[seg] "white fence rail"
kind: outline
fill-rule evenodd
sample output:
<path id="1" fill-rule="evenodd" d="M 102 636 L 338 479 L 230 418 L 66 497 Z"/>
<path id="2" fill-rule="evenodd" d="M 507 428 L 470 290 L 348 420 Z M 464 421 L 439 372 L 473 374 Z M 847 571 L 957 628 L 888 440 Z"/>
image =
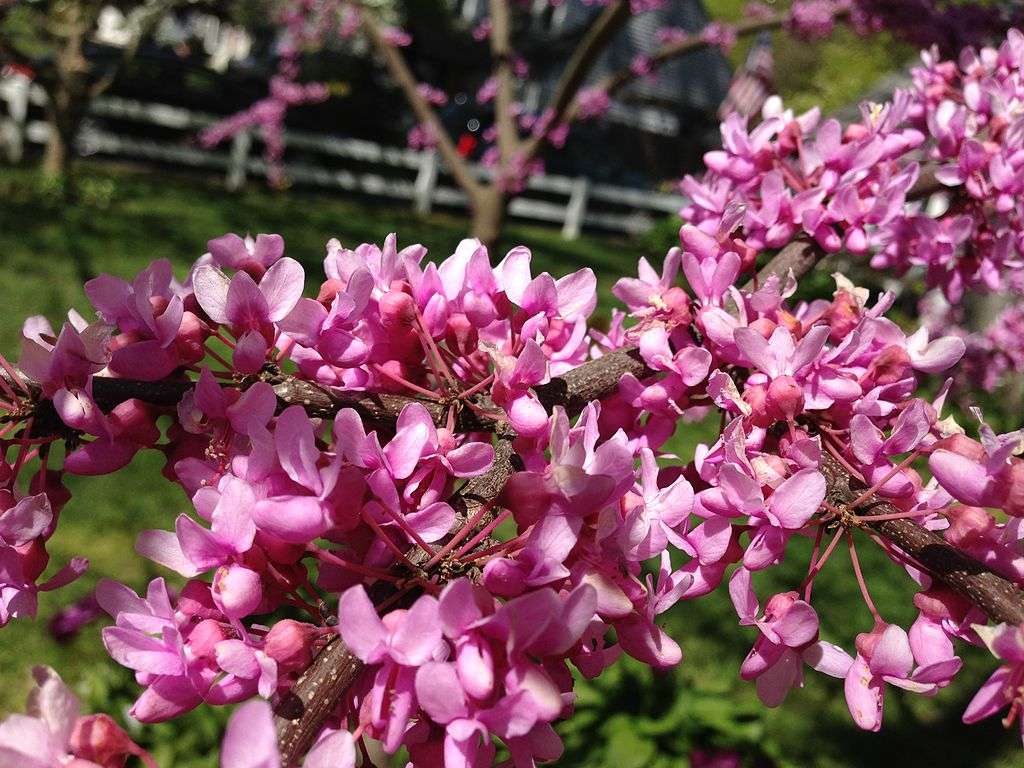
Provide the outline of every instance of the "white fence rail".
<path id="1" fill-rule="evenodd" d="M 287 148 L 331 159 L 330 163 L 285 162 L 286 175 L 296 182 L 410 202 L 418 213 L 430 212 L 434 205 L 465 208 L 466 196 L 452 184 L 435 153 L 383 146 L 368 141 L 300 131 L 287 131 L 285 137 Z M 247 132 L 237 135 L 226 149 L 206 150 L 192 140 L 198 130 L 220 118 L 169 105 L 108 96 L 93 100 L 90 117 L 151 126 L 181 133 L 162 140 L 103 129 L 88 120 L 77 138 L 77 151 L 84 155 L 99 154 L 222 171 L 228 190 L 241 189 L 249 176 L 266 177 L 267 165 L 253 150 L 253 136 Z M 584 178 L 544 175 L 531 178 L 524 193 L 510 201 L 509 215 L 520 219 L 560 224 L 563 236 L 572 240 L 588 227 L 634 234 L 648 230 L 657 218 L 678 212 L 686 200 L 680 196 L 590 182 Z M 30 106 L 44 106 L 46 97 L 42 89 L 19 76 L 0 79 L 0 102 L 6 104 L 6 114 L 0 114 L 0 141 L 11 163 L 22 159 L 25 142 L 46 143 L 49 127 L 44 121 L 30 119 Z M 490 172 L 476 165 L 473 172 L 483 178 Z M 345 160 L 358 167 L 344 168 Z"/>

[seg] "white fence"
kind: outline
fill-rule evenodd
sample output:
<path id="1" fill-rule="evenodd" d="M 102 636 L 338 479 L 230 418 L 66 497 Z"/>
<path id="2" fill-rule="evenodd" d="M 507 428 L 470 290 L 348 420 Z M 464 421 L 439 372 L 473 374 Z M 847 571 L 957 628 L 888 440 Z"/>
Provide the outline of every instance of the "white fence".
<path id="1" fill-rule="evenodd" d="M 285 135 L 286 147 L 331 160 L 323 165 L 297 162 L 284 164 L 288 177 L 296 182 L 411 202 L 417 212 L 428 212 L 435 206 L 466 208 L 466 196 L 452 184 L 435 153 L 383 146 L 368 141 L 290 130 Z M 203 150 L 193 139 L 199 130 L 220 118 L 168 105 L 107 96 L 94 100 L 90 112 L 91 117 L 170 129 L 173 135 L 165 141 L 102 129 L 88 120 L 77 138 L 77 151 L 84 155 L 98 154 L 222 171 L 229 190 L 241 189 L 248 176 L 266 177 L 267 165 L 254 151 L 252 133 L 238 134 L 226 149 Z M 544 175 L 530 178 L 525 192 L 511 201 L 508 215 L 521 219 L 560 224 L 564 238 L 577 238 L 584 227 L 634 234 L 648 230 L 657 218 L 676 213 L 686 201 L 680 196 L 590 182 L 584 178 Z M 0 80 L 0 102 L 6 103 L 6 114 L 0 116 L 0 141 L 10 162 L 21 160 L 25 142 L 45 143 L 50 127 L 43 121 L 30 119 L 30 105 L 43 106 L 47 97 L 41 88 L 17 76 Z M 490 172 L 476 165 L 473 172 L 483 178 Z M 365 168 L 344 168 L 345 161 Z"/>

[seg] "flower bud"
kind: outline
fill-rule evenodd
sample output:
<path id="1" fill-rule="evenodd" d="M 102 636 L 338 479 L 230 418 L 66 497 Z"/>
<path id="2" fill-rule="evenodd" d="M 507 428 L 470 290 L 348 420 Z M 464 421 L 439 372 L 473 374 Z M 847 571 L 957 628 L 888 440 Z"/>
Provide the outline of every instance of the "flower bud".
<path id="1" fill-rule="evenodd" d="M 525 588 L 525 580 L 522 572 L 517 563 L 506 558 L 497 558 L 488 562 L 483 571 L 483 582 L 486 589 L 495 595 L 509 598 L 517 596 L 522 593 Z"/>
<path id="2" fill-rule="evenodd" d="M 877 386 L 894 383 L 903 379 L 910 373 L 911 367 L 909 355 L 905 349 L 896 345 L 889 345 L 882 350 L 871 363 L 863 378 L 870 380 Z"/>
<path id="3" fill-rule="evenodd" d="M 751 413 L 748 419 L 752 425 L 763 428 L 770 425 L 774 419 L 769 413 L 767 387 L 759 384 L 748 384 L 744 390 L 742 398 L 751 408 Z"/>
<path id="4" fill-rule="evenodd" d="M 875 626 L 870 633 L 861 633 L 856 636 L 855 645 L 858 653 L 866 659 L 870 660 L 881 637 L 888 625 L 879 621 Z"/>
<path id="5" fill-rule="evenodd" d="M 190 580 L 182 589 L 177 601 L 177 609 L 187 616 L 193 616 L 199 618 L 212 618 L 219 617 L 220 613 L 217 609 L 212 598 L 209 585 L 204 582 L 196 580 Z"/>
<path id="6" fill-rule="evenodd" d="M 317 300 L 329 308 L 337 294 L 345 290 L 345 283 L 336 278 L 330 278 L 323 283 L 318 291 Z"/>
<path id="7" fill-rule="evenodd" d="M 981 542 L 988 536 L 995 526 L 995 521 L 985 509 L 969 506 L 953 505 L 945 513 L 951 525 L 945 532 L 946 539 L 955 546 L 963 548 Z"/>
<path id="8" fill-rule="evenodd" d="M 205 342 L 210 334 L 206 325 L 193 312 L 184 312 L 174 343 L 175 350 L 183 364 L 197 363 L 205 357 L 206 351 L 204 347 Z"/>
<path id="9" fill-rule="evenodd" d="M 798 382 L 791 376 L 781 376 L 772 380 L 767 391 L 767 403 L 769 407 L 769 413 L 780 419 L 788 420 L 794 417 L 804 409 L 804 395 Z"/>
<path id="10" fill-rule="evenodd" d="M 409 294 L 395 291 L 389 291 L 380 298 L 378 303 L 381 321 L 384 328 L 391 329 L 411 328 L 416 322 L 416 308 L 414 300 Z"/>
<path id="11" fill-rule="evenodd" d="M 157 295 L 149 296 L 149 301 L 150 305 L 153 310 L 154 317 L 157 317 L 163 314 L 167 308 L 170 300 L 166 297 Z"/>
<path id="12" fill-rule="evenodd" d="M 684 224 L 679 231 L 679 239 L 683 250 L 692 253 L 701 259 L 719 256 L 720 248 L 718 241 L 695 226 L 688 224 Z"/>
<path id="13" fill-rule="evenodd" d="M 284 619 L 275 624 L 265 638 L 264 652 L 285 669 L 303 669 L 309 665 L 313 657 L 312 646 L 319 632 L 315 626 L 289 619 Z"/>
<path id="14" fill-rule="evenodd" d="M 192 629 L 187 638 L 189 650 L 198 658 L 213 658 L 216 646 L 220 642 L 231 637 L 223 624 L 213 619 L 204 619 Z"/>
<path id="15" fill-rule="evenodd" d="M 214 577 L 212 588 L 213 597 L 217 605 L 227 617 L 237 619 L 250 615 L 257 609 L 262 599 L 262 589 L 259 574 L 243 566 L 232 565 L 219 568 Z"/>
<path id="16" fill-rule="evenodd" d="M 776 312 L 777 324 L 787 329 L 797 339 L 801 338 L 804 334 L 805 330 L 800 320 L 790 313 L 780 309 Z"/>
<path id="17" fill-rule="evenodd" d="M 35 539 L 30 542 L 14 548 L 19 557 L 23 576 L 26 582 L 33 582 L 40 577 L 45 570 L 49 562 L 49 556 L 46 550 L 44 542 L 40 539 Z"/>
<path id="18" fill-rule="evenodd" d="M 1006 487 L 1006 496 L 1001 508 L 1009 515 L 1017 517 L 1024 517 L 1024 462 L 1018 459 L 1013 459 L 1011 464 L 999 472 L 999 479 Z"/>
<path id="19" fill-rule="evenodd" d="M 454 313 L 448 317 L 445 339 L 450 349 L 460 356 L 472 354 L 478 348 L 478 333 L 476 328 L 465 314 L 459 313 Z"/>
<path id="20" fill-rule="evenodd" d="M 769 338 L 777 326 L 775 322 L 767 318 L 762 317 L 757 319 L 750 323 L 749 328 L 755 331 L 767 339 Z"/>
<path id="21" fill-rule="evenodd" d="M 139 747 L 111 717 L 105 714 L 95 714 L 89 716 L 79 717 L 74 724 L 70 739 L 71 752 L 80 760 L 89 761 L 105 768 L 122 768 L 130 755 L 142 756 L 146 753 Z"/>
<path id="22" fill-rule="evenodd" d="M 860 321 L 860 307 L 854 295 L 847 291 L 841 290 L 836 292 L 834 299 L 826 314 L 827 319 L 831 330 L 830 339 L 833 343 L 839 343 L 855 328 Z"/>
<path id="23" fill-rule="evenodd" d="M 766 604 L 765 609 L 766 615 L 776 618 L 781 618 L 786 615 L 791 607 L 798 600 L 798 593 L 791 591 L 789 592 L 776 594 L 771 597 Z"/>
<path id="24" fill-rule="evenodd" d="M 128 439 L 137 445 L 148 446 L 155 444 L 160 437 L 160 432 L 156 425 L 152 410 L 140 400 L 132 399 L 119 404 L 110 412 L 110 422 L 118 436 Z"/>
<path id="25" fill-rule="evenodd" d="M 949 451 L 979 463 L 983 462 L 986 456 L 983 446 L 977 441 L 963 434 L 957 433 L 944 438 L 932 447 L 932 451 L 940 449 Z"/>
<path id="26" fill-rule="evenodd" d="M 951 619 L 958 622 L 962 620 L 972 606 L 967 600 L 942 587 L 933 587 L 926 591 L 916 593 L 913 598 L 914 604 L 924 616 L 934 620 Z"/>

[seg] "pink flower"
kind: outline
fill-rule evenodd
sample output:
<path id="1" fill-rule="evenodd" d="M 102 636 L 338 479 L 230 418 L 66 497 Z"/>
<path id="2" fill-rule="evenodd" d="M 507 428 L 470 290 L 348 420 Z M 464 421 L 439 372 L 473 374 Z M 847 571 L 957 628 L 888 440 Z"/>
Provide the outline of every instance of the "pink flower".
<path id="1" fill-rule="evenodd" d="M 202 357 L 193 342 L 202 343 L 197 318 L 189 312 L 186 320 L 182 290 L 174 282 L 170 262 L 160 259 L 141 272 L 131 284 L 110 275 L 101 275 L 85 284 L 85 292 L 105 322 L 118 327 L 120 334 L 115 340 L 110 366 L 116 373 L 146 380 L 155 380 L 165 377 L 180 365 L 195 362 Z"/>
<path id="2" fill-rule="evenodd" d="M 725 463 L 719 471 L 719 483 L 727 508 L 735 514 L 747 514 L 753 527 L 750 544 L 744 553 L 743 560 L 745 568 L 758 570 L 780 560 L 790 534 L 804 527 L 818 509 L 825 497 L 826 487 L 824 476 L 815 469 L 807 468 L 799 470 L 781 483 L 765 501 L 759 482 L 734 463 Z"/>
<path id="3" fill-rule="evenodd" d="M 846 677 L 845 688 L 847 703 L 854 721 L 863 729 L 877 731 L 881 728 L 884 699 L 884 686 L 886 682 L 912 692 L 933 695 L 948 684 L 962 666 L 961 660 L 954 656 L 922 664 L 921 661 L 930 657 L 928 646 L 917 637 L 908 639 L 907 633 L 897 625 L 880 625 L 871 633 L 858 635 L 857 641 L 858 653 Z"/>
<path id="4" fill-rule="evenodd" d="M 992 627 L 976 625 L 974 629 L 995 657 L 1005 662 L 984 683 L 969 703 L 963 715 L 963 722 L 971 724 L 991 716 L 1009 705 L 1011 709 L 1005 721 L 1007 728 L 1017 719 L 1024 740 L 1024 718 L 1019 717 L 1024 703 L 1021 692 L 1024 679 L 1024 633 L 1021 628 L 1003 623 Z"/>
<path id="5" fill-rule="evenodd" d="M 275 342 L 277 332 L 273 324 L 285 319 L 301 297 L 304 279 L 304 272 L 299 262 L 284 256 L 272 265 L 257 284 L 246 271 L 238 271 L 230 279 L 217 268 L 207 265 L 198 266 L 191 277 L 198 303 L 213 322 L 227 326 L 238 339 L 234 357 L 240 371 L 251 373 L 258 369 L 269 346 Z"/>
<path id="6" fill-rule="evenodd" d="M 259 279 L 269 268 L 284 255 L 284 242 L 282 236 L 275 234 L 258 234 L 255 239 L 247 235 L 244 239 L 232 232 L 208 241 L 207 245 L 210 255 L 215 263 L 220 267 L 246 271 L 255 279 Z"/>
<path id="7" fill-rule="evenodd" d="M 1024 462 L 1012 456 L 1020 450 L 1024 434 L 1020 431 L 997 436 L 983 421 L 981 427 L 982 445 L 969 440 L 940 442 L 929 458 L 929 468 L 942 487 L 954 497 L 966 504 L 1001 508 L 1010 514 L 1024 516 Z"/>
<path id="8" fill-rule="evenodd" d="M 793 592 L 775 595 L 768 602 L 763 617 L 758 618 L 759 604 L 751 586 L 750 572 L 742 567 L 735 571 L 729 583 L 730 596 L 740 619 L 740 625 L 755 625 L 761 633 L 741 667 L 741 677 L 747 680 L 756 679 L 758 696 L 766 706 L 775 707 L 782 703 L 791 688 L 803 686 L 803 663 L 834 677 L 844 678 L 853 660 L 836 646 L 818 640 L 818 618 L 813 608 Z"/>
<path id="9" fill-rule="evenodd" d="M 51 396 L 60 389 L 79 390 L 84 389 L 90 376 L 102 370 L 110 360 L 110 327 L 99 324 L 89 324 L 76 312 L 72 312 L 57 336 L 48 321 L 40 316 L 31 317 L 23 323 L 21 353 L 18 367 L 42 387 L 44 394 Z"/>
<path id="10" fill-rule="evenodd" d="M 27 715 L 11 714 L 0 723 L 0 764 L 21 768 L 106 768 L 113 765 L 123 765 L 129 756 L 138 756 L 148 768 L 157 766 L 150 755 L 139 747 L 106 715 L 80 716 L 80 704 L 77 698 L 50 667 L 36 666 L 32 670 L 36 685 L 28 698 Z"/>

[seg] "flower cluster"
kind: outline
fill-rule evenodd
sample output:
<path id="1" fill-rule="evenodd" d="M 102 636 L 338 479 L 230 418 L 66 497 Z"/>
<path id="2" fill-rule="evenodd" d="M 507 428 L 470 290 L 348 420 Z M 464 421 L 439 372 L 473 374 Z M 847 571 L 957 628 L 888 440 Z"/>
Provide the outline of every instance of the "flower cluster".
<path id="1" fill-rule="evenodd" d="M 923 54 L 924 66 L 914 70 L 914 88 L 897 92 L 891 104 L 864 106 L 862 121 L 844 127 L 834 119 L 821 121 L 817 109 L 799 116 L 783 109 L 778 99 L 768 100 L 763 121 L 749 131 L 740 115 L 730 116 L 722 126 L 723 148 L 704 155 L 710 173 L 699 180 L 688 176 L 681 186 L 691 201 L 681 215 L 714 237 L 728 226 L 741 225 L 749 243 L 756 248 L 779 248 L 798 234 L 814 239 L 827 252 L 845 251 L 871 257 L 871 266 L 900 276 L 912 268 L 923 268 L 929 286 L 941 288 L 952 302 L 959 302 L 966 289 L 1004 290 L 1019 287 L 1022 280 L 1024 233 L 1019 197 L 1024 172 L 1019 105 L 1024 97 L 1024 35 L 1013 29 L 1000 47 L 965 51 L 959 63 L 941 60 L 935 50 Z M 943 213 L 932 217 L 915 198 L 939 189 L 946 199 Z M 935 170 L 923 174 L 920 161 L 927 161 Z"/>
<path id="2" fill-rule="evenodd" d="M 26 320 L 18 368 L 0 358 L 0 592 L 4 619 L 33 612 L 36 593 L 66 583 L 85 567 L 78 560 L 39 585 L 58 511 L 68 500 L 61 474 L 106 474 L 120 469 L 141 449 L 166 456 L 164 475 L 188 496 L 170 530 L 144 531 L 135 549 L 184 583 L 176 593 L 157 577 L 142 597 L 126 585 L 102 581 L 94 598 L 114 622 L 101 633 L 110 656 L 133 672 L 142 690 L 130 713 L 141 722 L 167 721 L 199 705 L 238 704 L 221 752 L 227 768 L 292 764 L 302 756 L 278 753 L 269 703 L 310 692 L 303 676 L 320 652 L 345 651 L 347 670 L 311 684 L 333 689 L 305 766 L 352 766 L 370 738 L 391 755 L 404 748 L 413 767 L 487 768 L 502 747 L 519 767 L 559 758 L 562 746 L 553 725 L 574 711 L 573 672 L 597 677 L 623 653 L 658 670 L 680 664 L 684 652 L 657 617 L 726 583 L 739 623 L 757 634 L 739 671 L 767 706 L 778 706 L 810 669 L 841 680 L 852 719 L 867 731 L 881 728 L 888 686 L 928 697 L 951 684 L 961 666 L 957 644 L 988 645 L 1003 663 L 963 715 L 970 722 L 1010 706 L 1010 723 L 1020 712 L 1020 626 L 986 627 L 986 612 L 1011 614 L 1024 573 L 1019 551 L 1024 515 L 1024 433 L 995 434 L 978 413 L 978 441 L 945 412 L 950 383 L 923 397 L 922 378 L 951 370 L 967 352 L 963 337 L 906 330 L 886 316 L 896 297 L 871 294 L 837 272 L 832 296 L 797 301 L 797 275 L 782 269 L 752 281 L 758 255 L 804 234 L 820 250 L 890 255 L 888 233 L 912 224 L 905 202 L 918 170 L 904 155 L 927 144 L 920 101 L 904 93 L 851 129 L 778 111 L 752 132 L 733 119 L 725 125 L 726 148 L 707 157 L 714 175 L 697 183 L 690 218 L 659 270 L 645 260 L 611 289 L 622 304 L 604 333 L 588 326 L 597 304 L 597 277 L 587 268 L 559 278 L 534 270 L 529 249 L 514 247 L 497 264 L 482 242 L 467 238 L 439 264 L 420 246 L 327 243 L 322 277 L 312 281 L 276 235 L 216 237 L 180 281 L 159 261 L 129 281 L 103 275 L 85 286 L 97 321 L 72 313 L 58 334 L 41 317 Z M 39 745 L 40 765 L 111 764 L 136 749 L 107 724 L 80 743 L 65 716 L 55 727 L 43 716 L 0 726 L 0 742 Z M 823 637 L 814 583 L 841 544 L 871 620 L 848 649 Z M 908 628 L 890 621 L 875 606 L 857 551 L 870 542 L 914 582 L 916 618 Z M 983 226 L 1016 226 L 1002 188 L 987 176 L 1003 149 L 990 129 L 992 161 L 952 186 L 971 198 L 965 239 L 982 239 Z M 798 538 L 812 542 L 805 577 L 785 592 L 758 598 L 760 575 L 790 559 Z M 678 428 L 709 416 L 722 424 L 715 439 L 682 459 L 671 451 Z M 990 274 L 954 251 L 940 271 L 950 298 Z M 988 73 L 977 88 L 993 88 L 1024 39 L 1014 32 L 1003 46 L 977 55 Z M 954 580 L 928 564 L 934 550 L 979 561 Z M 999 585 L 998 606 L 986 601 L 974 570 Z M 1015 260 L 1001 259 L 994 274 L 1011 281 Z M 66 444 L 60 469 L 48 464 L 59 442 Z"/>

